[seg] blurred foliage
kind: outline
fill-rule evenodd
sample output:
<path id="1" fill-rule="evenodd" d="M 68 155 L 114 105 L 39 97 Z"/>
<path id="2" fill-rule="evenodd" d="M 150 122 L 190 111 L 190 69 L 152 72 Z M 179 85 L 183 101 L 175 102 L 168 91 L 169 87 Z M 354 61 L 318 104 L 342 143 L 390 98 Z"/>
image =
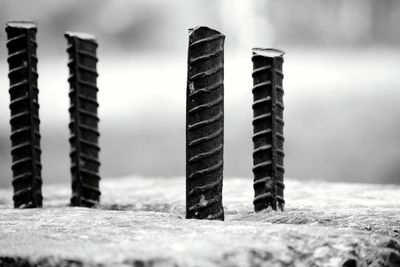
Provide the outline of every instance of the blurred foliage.
<path id="1" fill-rule="evenodd" d="M 230 43 L 236 46 L 240 45 L 241 39 L 259 40 L 262 42 L 277 43 L 281 46 L 339 46 L 400 45 L 400 32 L 397 27 L 400 23 L 400 1 L 392 0 L 338 0 L 334 1 L 322 0 L 305 0 L 301 1 L 291 0 L 274 1 L 260 0 L 247 1 L 235 0 L 190 0 L 186 1 L 172 0 L 167 1 L 161 0 L 101 0 L 37 0 L 33 1 L 27 0 L 0 0 L 0 18 L 2 24 L 11 19 L 32 19 L 40 23 L 39 33 L 47 50 L 60 53 L 54 48 L 63 45 L 64 40 L 57 37 L 67 30 L 91 32 L 103 40 L 103 44 L 112 51 L 158 52 L 175 51 L 185 48 L 187 42 L 182 42 L 181 36 L 186 36 L 187 28 L 202 24 L 221 28 L 230 39 Z"/>
<path id="2" fill-rule="evenodd" d="M 38 52 L 40 59 L 41 119 L 46 106 L 53 108 L 58 103 L 68 99 L 56 96 L 64 88 L 55 82 L 67 78 L 55 72 L 43 80 L 46 68 L 60 69 L 66 63 L 64 32 L 68 30 L 87 32 L 97 36 L 100 44 L 99 51 L 101 64 L 116 58 L 115 69 L 126 68 L 124 74 L 132 75 L 137 81 L 119 81 L 120 88 L 113 88 L 114 80 L 121 77 L 112 73 L 111 67 L 102 65 L 102 70 L 108 70 L 103 81 L 102 93 L 110 92 L 101 104 L 108 111 L 119 108 L 130 116 L 135 113 L 126 112 L 116 92 L 131 91 L 135 86 L 143 89 L 141 93 L 153 96 L 161 95 L 153 85 L 138 85 L 141 66 L 137 57 L 143 55 L 150 68 L 162 68 L 173 65 L 179 65 L 178 86 L 163 76 L 166 85 L 173 84 L 171 92 L 176 93 L 180 85 L 184 89 L 185 62 L 188 28 L 199 25 L 207 25 L 221 30 L 226 36 L 226 51 L 244 51 L 243 55 L 247 55 L 251 46 L 272 46 L 292 51 L 308 51 L 306 56 L 297 61 L 297 68 L 288 75 L 285 84 L 292 78 L 292 91 L 285 98 L 294 100 L 287 110 L 288 126 L 287 159 L 289 174 L 296 178 L 310 177 L 310 173 L 328 179 L 377 182 L 398 182 L 400 154 L 396 148 L 400 128 L 390 129 L 400 113 L 388 100 L 396 99 L 398 84 L 395 65 L 386 64 L 395 61 L 400 47 L 400 0 L 282 0 L 278 1 L 266 0 L 129 0 L 0 0 L 0 24 L 4 25 L 8 20 L 33 20 L 39 23 L 38 38 L 39 45 Z M 182 119 L 159 136 L 148 137 L 159 128 L 144 129 L 141 124 L 148 125 L 148 121 L 141 122 L 133 129 L 127 130 L 126 125 L 120 126 L 110 125 L 116 120 L 116 116 L 105 122 L 101 138 L 104 176 L 128 175 L 133 172 L 142 175 L 184 175 L 184 128 L 183 113 Z M 241 103 L 235 103 L 230 116 L 236 120 L 230 127 L 233 136 L 226 138 L 226 176 L 249 176 L 251 171 L 251 123 L 245 124 L 251 115 L 250 103 L 246 106 Z M 42 123 L 44 174 L 44 182 L 65 180 L 68 175 L 68 133 L 63 120 L 60 125 L 49 127 L 52 122 Z M 0 178 L 11 177 L 11 162 L 7 105 L 1 105 L 3 115 L 0 127 Z M 377 49 L 391 50 L 378 65 L 364 54 L 367 68 L 358 70 L 358 79 L 371 70 L 370 80 L 354 84 L 353 76 L 357 73 L 353 66 L 362 66 L 360 55 L 353 52 L 370 49 L 377 59 Z M 2 76 L 0 82 L 3 94 L 0 99 L 5 99 L 7 88 L 5 35 L 4 30 L 0 34 L 0 52 Z M 340 65 L 331 64 L 335 57 L 328 57 L 330 48 L 341 51 L 349 48 L 352 52 L 340 57 Z M 313 66 L 313 71 L 321 70 L 319 80 L 301 80 L 299 73 L 307 73 L 307 67 Z M 354 131 L 345 158 L 342 150 L 332 140 L 340 142 L 349 137 L 349 127 Z M 374 104 L 367 103 L 358 96 L 361 90 L 365 96 L 366 88 L 372 92 L 368 96 Z M 391 122 L 382 120 L 381 113 L 374 110 L 389 109 Z M 160 54 L 175 56 L 161 64 L 157 61 Z M 240 79 L 251 79 L 250 75 L 236 75 L 235 85 Z M 159 116 L 154 119 L 155 125 L 164 123 L 165 117 Z M 133 96 L 143 102 L 139 92 L 135 91 L 124 98 Z M 122 159 L 116 161 L 114 155 L 120 151 L 125 151 Z M 322 60 L 315 61 L 315 52 L 323 51 Z M 310 168 L 319 158 L 319 172 Z M 8 179 L 0 179 L 0 186 L 10 185 Z M 319 97 L 311 106 L 308 102 L 314 94 Z M 287 68 L 297 57 L 293 55 L 287 60 Z M 234 64 L 235 57 L 226 57 L 227 64 Z M 383 142 L 379 141 L 383 133 L 391 134 Z M 353 118 L 366 118 L 355 126 Z M 45 93 L 54 97 L 46 103 L 44 99 Z M 342 104 L 349 109 L 340 109 L 340 117 L 335 113 Z M 308 93 L 304 91 L 310 84 L 315 86 Z M 363 110 L 356 114 L 357 106 L 355 100 Z M 386 78 L 390 76 L 392 80 L 378 79 L 382 75 Z M 346 85 L 340 94 L 337 87 Z M 152 160 L 156 161 L 163 168 L 157 168 Z M 346 112 L 352 112 L 352 117 L 347 118 Z M 351 91 L 355 92 L 351 98 L 347 93 Z M 334 92 L 328 98 L 325 92 Z M 163 75 L 171 75 L 171 68 L 167 72 Z M 352 76 L 349 83 L 345 75 Z M 242 123 L 248 127 L 244 132 Z M 326 86 L 332 91 L 323 91 Z M 375 103 L 378 95 L 381 102 Z M 108 105 L 115 100 L 118 104 Z M 158 90 L 166 90 L 161 85 Z M 151 140 L 151 150 L 147 147 Z M 342 63 L 344 59 L 347 69 Z M 312 150 L 308 142 L 313 144 Z"/>

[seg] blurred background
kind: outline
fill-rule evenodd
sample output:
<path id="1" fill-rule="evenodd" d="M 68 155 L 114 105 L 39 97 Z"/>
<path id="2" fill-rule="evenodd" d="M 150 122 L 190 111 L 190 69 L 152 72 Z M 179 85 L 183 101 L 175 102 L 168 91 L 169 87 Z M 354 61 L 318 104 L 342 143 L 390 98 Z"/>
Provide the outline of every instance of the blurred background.
<path id="1" fill-rule="evenodd" d="M 0 24 L 4 28 L 6 21 L 31 19 L 39 23 L 38 34 L 39 78 L 43 176 L 44 183 L 69 182 L 68 97 L 66 42 L 62 34 L 68 30 L 91 33 L 98 37 L 99 45 L 98 81 L 100 110 L 101 175 L 106 179 L 133 174 L 147 176 L 185 176 L 185 107 L 188 28 L 200 25 L 210 26 L 225 34 L 225 177 L 252 177 L 252 108 L 251 47 L 274 47 L 286 51 L 284 67 L 286 176 L 291 178 L 382 183 L 400 183 L 400 29 L 400 1 L 392 0 L 283 0 L 279 1 L 257 0 L 252 1 L 232 0 L 145 0 L 85 0 L 22 0 L 14 1 L 0 0 Z M 8 80 L 6 35 L 4 29 L 0 35 L 0 187 L 11 186 L 11 171 Z"/>

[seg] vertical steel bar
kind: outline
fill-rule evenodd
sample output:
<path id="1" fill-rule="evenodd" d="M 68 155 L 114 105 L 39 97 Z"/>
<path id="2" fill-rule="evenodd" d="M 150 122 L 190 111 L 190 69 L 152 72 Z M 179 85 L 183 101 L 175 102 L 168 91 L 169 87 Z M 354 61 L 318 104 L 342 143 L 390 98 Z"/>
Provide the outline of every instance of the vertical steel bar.
<path id="1" fill-rule="evenodd" d="M 283 58 L 284 52 L 274 49 L 268 49 L 254 48 L 252 52 L 253 70 L 253 87 L 252 91 L 253 95 L 253 131 L 254 129 L 253 142 L 254 147 L 253 154 L 253 161 L 254 185 L 255 197 L 253 202 L 255 211 L 260 211 L 270 207 L 274 210 L 283 210 L 285 202 L 283 193 L 284 189 L 284 157 L 283 144 L 284 142 L 283 129 L 284 124 L 283 119 L 283 96 L 284 92 L 282 86 L 283 75 L 282 70 Z"/>
<path id="2" fill-rule="evenodd" d="M 223 159 L 224 97 L 224 88 L 223 84 L 224 70 L 224 44 L 225 36 L 218 31 L 205 27 L 199 27 L 189 30 L 188 69 L 187 89 L 186 132 L 186 218 L 224 220 L 224 213 L 222 202 L 223 168 Z"/>
<path id="3" fill-rule="evenodd" d="M 70 74 L 68 79 L 70 86 L 70 106 L 69 110 L 70 116 L 70 140 L 71 150 L 70 155 L 71 161 L 72 191 L 71 206 L 80 206 L 91 207 L 99 203 L 100 199 L 100 194 L 99 184 L 100 180 L 99 169 L 100 165 L 99 158 L 99 153 L 100 149 L 98 145 L 99 134 L 98 129 L 98 124 L 99 120 L 97 114 L 98 105 L 97 98 L 97 79 L 98 75 L 96 69 L 98 59 L 96 53 L 98 44 L 95 37 L 87 34 L 67 32 L 65 34 L 68 44 L 67 50 L 69 57 L 68 65 Z"/>
<path id="4" fill-rule="evenodd" d="M 42 184 L 41 171 L 41 157 L 39 123 L 40 125 L 38 96 L 39 92 L 37 80 L 38 79 L 37 64 L 38 61 L 36 53 L 37 46 L 36 39 L 37 26 L 34 22 L 12 21 L 6 24 L 8 56 L 10 88 L 10 105 L 11 117 L 10 121 L 11 129 L 11 147 L 14 197 L 13 195 L 14 207 L 19 208 L 31 208 L 42 207 L 42 195 L 41 188 Z"/>

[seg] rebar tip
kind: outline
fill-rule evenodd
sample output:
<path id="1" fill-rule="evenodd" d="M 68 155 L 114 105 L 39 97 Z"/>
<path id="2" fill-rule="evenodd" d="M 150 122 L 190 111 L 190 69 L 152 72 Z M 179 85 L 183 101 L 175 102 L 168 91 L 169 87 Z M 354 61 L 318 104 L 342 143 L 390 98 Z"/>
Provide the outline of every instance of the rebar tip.
<path id="1" fill-rule="evenodd" d="M 254 48 L 252 49 L 253 55 L 255 55 L 272 58 L 276 57 L 280 57 L 286 54 L 282 51 L 277 49 L 271 48 Z"/>
<path id="2" fill-rule="evenodd" d="M 93 35 L 81 32 L 74 32 L 68 31 L 63 35 L 67 38 L 74 37 L 84 40 L 87 40 L 97 42 L 97 40 L 95 36 Z"/>
<path id="3" fill-rule="evenodd" d="M 206 26 L 195 26 L 197 27 L 189 28 L 188 32 L 189 30 L 189 36 L 190 36 L 195 32 L 204 32 L 217 34 L 223 36 L 225 36 L 222 33 L 216 30 Z"/>
<path id="4" fill-rule="evenodd" d="M 37 28 L 37 23 L 32 21 L 10 21 L 6 23 L 6 27 L 20 28 L 23 29 L 30 29 Z"/>

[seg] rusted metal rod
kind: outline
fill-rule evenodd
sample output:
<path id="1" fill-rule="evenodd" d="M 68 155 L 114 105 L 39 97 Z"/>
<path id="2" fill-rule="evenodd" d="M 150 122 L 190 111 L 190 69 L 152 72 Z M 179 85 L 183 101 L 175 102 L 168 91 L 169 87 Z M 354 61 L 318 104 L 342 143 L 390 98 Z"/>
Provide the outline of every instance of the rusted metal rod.
<path id="1" fill-rule="evenodd" d="M 92 207 L 99 203 L 101 193 L 99 187 L 100 178 L 99 171 L 100 164 L 99 159 L 99 153 L 100 149 L 98 145 L 99 134 L 98 129 L 98 124 L 99 120 L 97 114 L 98 105 L 97 98 L 97 79 L 98 75 L 96 69 L 98 59 L 96 53 L 98 44 L 95 37 L 87 34 L 67 32 L 65 34 L 68 44 L 67 50 L 69 57 L 68 65 L 70 74 L 68 79 L 70 86 L 70 106 L 69 110 L 70 114 L 70 122 L 69 126 L 71 135 L 69 140 L 71 148 L 70 156 L 71 160 L 72 190 L 71 206 L 79 206 Z"/>
<path id="2" fill-rule="evenodd" d="M 260 211 L 270 207 L 274 210 L 283 210 L 285 202 L 283 193 L 284 189 L 284 157 L 283 144 L 284 142 L 283 129 L 284 124 L 283 119 L 283 96 L 284 92 L 282 86 L 283 75 L 282 70 L 283 58 L 284 52 L 274 49 L 270 49 L 254 48 L 252 51 L 253 71 L 252 75 L 253 79 L 253 87 L 252 91 L 254 100 L 253 105 L 253 127 L 254 131 L 253 140 L 254 147 L 253 154 L 253 161 L 254 185 L 255 197 L 253 202 L 255 211 Z"/>
<path id="3" fill-rule="evenodd" d="M 224 220 L 224 213 L 222 202 L 223 168 L 223 149 L 224 109 L 224 88 L 223 84 L 224 72 L 224 44 L 225 36 L 218 31 L 205 27 L 198 27 L 189 30 L 188 70 L 187 87 L 186 134 L 186 214 L 187 218 Z"/>
<path id="4" fill-rule="evenodd" d="M 11 21 L 6 24 L 8 56 L 10 88 L 9 87 L 11 117 L 10 121 L 11 127 L 11 147 L 14 197 L 14 208 L 33 208 L 42 207 L 42 195 L 41 188 L 42 184 L 41 169 L 41 155 L 39 126 L 40 122 L 39 117 L 39 109 L 38 96 L 39 92 L 37 80 L 38 78 L 37 65 L 38 61 L 36 53 L 37 45 L 36 40 L 37 24 L 33 22 L 15 21 Z"/>

